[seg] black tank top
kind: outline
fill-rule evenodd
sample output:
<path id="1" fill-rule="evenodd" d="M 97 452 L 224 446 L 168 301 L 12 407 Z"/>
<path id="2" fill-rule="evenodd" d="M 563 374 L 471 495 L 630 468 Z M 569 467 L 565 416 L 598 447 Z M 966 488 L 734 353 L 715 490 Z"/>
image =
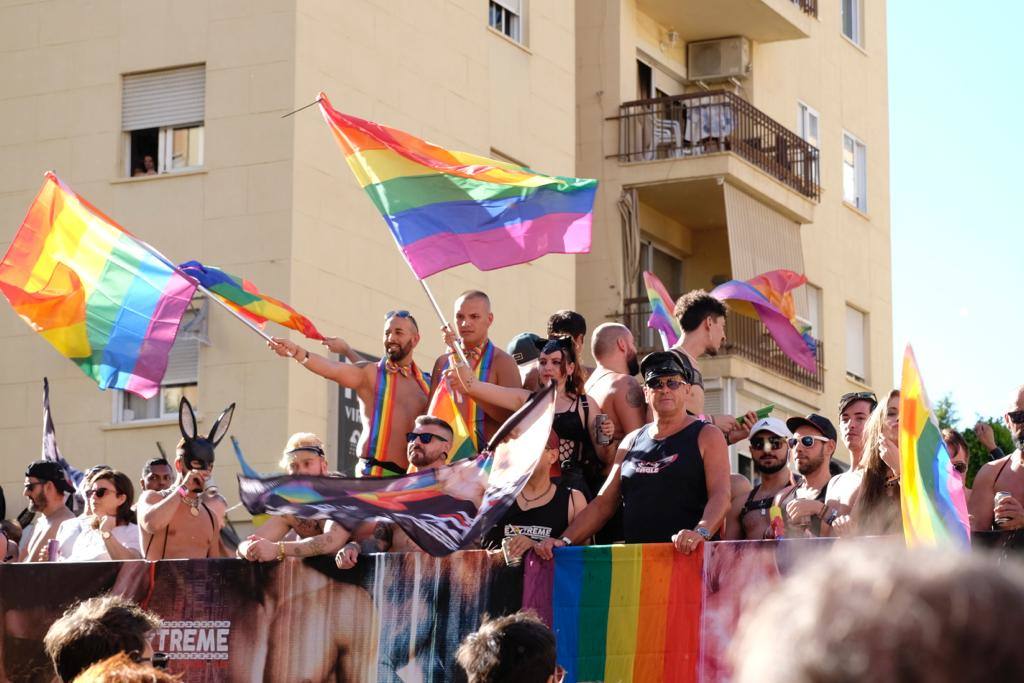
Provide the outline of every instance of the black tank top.
<path id="1" fill-rule="evenodd" d="M 522 534 L 536 541 L 540 541 L 550 537 L 561 537 L 568 526 L 568 508 L 572 489 L 562 484 L 556 484 L 555 493 L 551 500 L 545 505 L 525 510 L 521 509 L 517 498 L 501 520 L 487 533 L 482 542 L 482 547 L 491 550 L 499 549 L 504 538 Z"/>
<path id="2" fill-rule="evenodd" d="M 682 529 L 693 529 L 702 517 L 708 498 L 703 459 L 699 450 L 698 437 L 706 423 L 696 421 L 679 432 L 659 441 L 649 435 L 649 424 L 643 428 L 626 455 L 621 468 L 621 489 L 623 502 L 624 534 L 626 543 L 671 542 L 671 537 Z"/>
<path id="3" fill-rule="evenodd" d="M 555 414 L 553 418 L 552 429 L 559 438 L 559 460 L 558 467 L 562 472 L 552 471 L 552 477 L 572 473 L 568 478 L 570 482 L 581 473 L 589 490 L 585 492 L 589 500 L 602 482 L 601 469 L 593 442 L 587 427 L 589 420 L 589 405 L 586 395 L 581 395 L 575 399 L 569 410 Z M 583 416 L 579 415 L 582 406 Z"/>

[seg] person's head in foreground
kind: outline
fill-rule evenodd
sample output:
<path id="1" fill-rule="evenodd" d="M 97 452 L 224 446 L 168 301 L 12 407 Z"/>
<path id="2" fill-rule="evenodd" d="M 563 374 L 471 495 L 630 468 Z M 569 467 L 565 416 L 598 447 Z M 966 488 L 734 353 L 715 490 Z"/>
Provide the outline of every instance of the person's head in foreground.
<path id="1" fill-rule="evenodd" d="M 998 564 L 993 555 L 946 550 L 908 551 L 899 544 L 856 543 L 808 561 L 742 617 L 731 651 L 736 683 L 964 683 L 1024 680 L 1024 650 L 1019 641 L 1024 628 L 1024 565 L 1010 560 Z M 781 624 L 785 635 L 765 637 L 770 632 L 778 633 Z"/>
<path id="2" fill-rule="evenodd" d="M 304 432 L 300 432 L 292 435 L 287 441 L 278 465 L 290 475 L 325 476 L 328 472 L 328 466 L 323 442 L 316 434 Z"/>
<path id="3" fill-rule="evenodd" d="M 485 620 L 478 630 L 466 637 L 456 653 L 457 662 L 467 674 L 469 683 L 556 683 L 561 680 L 562 673 L 556 662 L 556 644 L 553 632 L 531 612 L 518 612 L 511 615 Z"/>
<path id="4" fill-rule="evenodd" d="M 69 608 L 64 615 L 52 624 L 44 638 L 45 650 L 61 680 L 68 683 L 91 665 L 121 652 L 136 653 L 140 661 L 152 659 L 153 652 L 148 635 L 159 627 L 160 619 L 124 597 L 112 595 L 87 599 Z"/>
<path id="5" fill-rule="evenodd" d="M 122 652 L 94 664 L 84 671 L 75 679 L 73 683 L 176 683 L 181 681 L 181 677 L 170 673 L 160 668 L 156 668 L 139 656 Z"/>

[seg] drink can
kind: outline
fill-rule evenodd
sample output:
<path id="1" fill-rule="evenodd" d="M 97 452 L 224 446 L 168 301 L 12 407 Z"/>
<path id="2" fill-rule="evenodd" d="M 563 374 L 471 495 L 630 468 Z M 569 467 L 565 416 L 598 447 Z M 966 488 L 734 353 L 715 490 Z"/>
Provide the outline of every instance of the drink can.
<path id="1" fill-rule="evenodd" d="M 520 565 L 522 561 L 522 556 L 510 557 L 509 552 L 509 547 L 512 537 L 505 537 L 502 541 L 502 550 L 506 564 L 510 567 L 515 567 Z"/>
<path id="2" fill-rule="evenodd" d="M 52 539 L 48 541 L 47 548 L 47 562 L 53 562 L 57 561 L 59 544 L 56 539 Z"/>
<path id="3" fill-rule="evenodd" d="M 1001 501 L 1012 496 L 1011 492 L 1005 491 L 999 491 L 994 494 L 993 508 L 997 507 Z M 1005 518 L 997 518 L 994 520 L 995 526 L 1001 526 L 1008 520 Z"/>
<path id="4" fill-rule="evenodd" d="M 595 415 L 596 443 L 599 445 L 608 445 L 611 441 L 611 437 L 602 433 L 601 427 L 608 419 L 607 414 L 602 413 Z"/>

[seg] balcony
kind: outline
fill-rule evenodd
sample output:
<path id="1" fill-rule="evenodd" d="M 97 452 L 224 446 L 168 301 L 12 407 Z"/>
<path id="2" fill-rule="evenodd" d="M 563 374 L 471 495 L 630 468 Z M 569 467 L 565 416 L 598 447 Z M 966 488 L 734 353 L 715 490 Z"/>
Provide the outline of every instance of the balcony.
<path id="1" fill-rule="evenodd" d="M 673 28 L 685 42 L 718 38 L 726 36 L 742 35 L 761 43 L 807 38 L 816 23 L 818 0 L 689 0 L 637 0 L 638 9 L 662 25 Z"/>
<path id="2" fill-rule="evenodd" d="M 727 327 L 727 339 L 720 352 L 719 357 L 733 356 L 747 360 L 777 375 L 818 392 L 824 390 L 824 348 L 820 341 L 815 340 L 817 347 L 817 363 L 815 373 L 810 372 L 796 364 L 783 353 L 760 321 L 746 316 L 735 314 L 729 316 Z M 627 299 L 624 303 L 623 323 L 633 332 L 640 357 L 653 351 L 662 349 L 657 333 L 647 328 L 647 320 L 650 314 L 650 306 L 647 298 Z"/>
<path id="3" fill-rule="evenodd" d="M 820 154 L 818 149 L 740 97 L 726 91 L 711 91 L 633 101 L 621 104 L 619 116 L 609 118 L 619 122 L 619 153 L 613 156 L 626 163 L 705 157 L 722 153 L 731 153 L 743 159 L 803 197 L 816 202 L 820 199 Z"/>

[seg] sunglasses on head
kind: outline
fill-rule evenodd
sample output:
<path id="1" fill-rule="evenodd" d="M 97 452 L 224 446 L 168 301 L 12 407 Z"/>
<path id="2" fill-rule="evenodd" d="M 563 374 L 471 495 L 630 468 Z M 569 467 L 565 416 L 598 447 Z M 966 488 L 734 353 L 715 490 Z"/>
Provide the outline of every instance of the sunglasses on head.
<path id="1" fill-rule="evenodd" d="M 87 490 L 85 495 L 94 497 L 98 499 L 102 498 L 109 493 L 116 493 L 112 489 L 102 488 L 91 489 Z"/>
<path id="2" fill-rule="evenodd" d="M 422 433 L 410 432 L 406 434 L 407 443 L 411 443 L 419 439 L 420 442 L 424 444 L 429 444 L 433 439 L 437 439 L 443 442 L 447 442 L 448 440 L 435 434 L 427 433 Z"/>
<path id="3" fill-rule="evenodd" d="M 409 318 L 412 316 L 408 310 L 390 310 L 385 315 L 385 320 L 388 320 L 394 317 L 403 318 Z"/>
<path id="4" fill-rule="evenodd" d="M 646 382 L 646 386 L 650 389 L 655 391 L 667 386 L 669 390 L 675 391 L 685 384 L 685 382 L 678 380 L 663 380 L 655 378 Z"/>
<path id="5" fill-rule="evenodd" d="M 800 437 L 793 437 L 788 440 L 790 447 L 795 447 L 798 443 L 807 448 L 811 447 L 815 441 L 827 442 L 831 440 L 822 436 L 810 435 L 805 435 Z"/>
<path id="6" fill-rule="evenodd" d="M 968 467 L 967 463 L 963 462 L 954 462 L 953 465 L 954 470 L 961 474 L 966 474 Z"/>
<path id="7" fill-rule="evenodd" d="M 1016 411 L 1011 411 L 1007 415 L 1012 423 L 1016 424 L 1024 424 L 1024 410 L 1018 410 Z"/>
<path id="8" fill-rule="evenodd" d="M 152 657 L 148 658 L 142 657 L 140 651 L 133 651 L 129 653 L 129 658 L 135 663 L 139 664 L 146 663 L 150 663 L 153 668 L 164 670 L 167 669 L 170 658 L 168 654 L 163 652 L 153 652 Z"/>
<path id="9" fill-rule="evenodd" d="M 786 440 L 784 438 L 775 436 L 767 438 L 757 436 L 750 438 L 750 443 L 753 450 L 763 450 L 766 443 L 770 444 L 770 449 L 775 450 L 781 448 L 786 444 Z"/>
<path id="10" fill-rule="evenodd" d="M 851 402 L 862 400 L 869 401 L 876 405 L 878 404 L 876 393 L 869 391 L 863 391 L 861 392 L 854 392 L 843 394 L 840 399 L 840 404 L 847 404 Z"/>

